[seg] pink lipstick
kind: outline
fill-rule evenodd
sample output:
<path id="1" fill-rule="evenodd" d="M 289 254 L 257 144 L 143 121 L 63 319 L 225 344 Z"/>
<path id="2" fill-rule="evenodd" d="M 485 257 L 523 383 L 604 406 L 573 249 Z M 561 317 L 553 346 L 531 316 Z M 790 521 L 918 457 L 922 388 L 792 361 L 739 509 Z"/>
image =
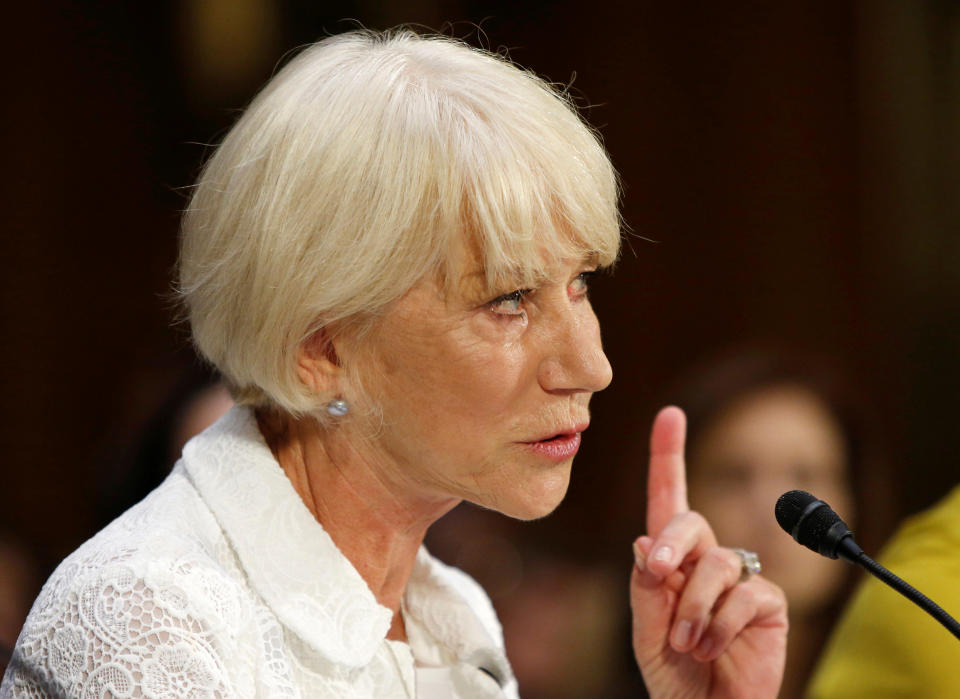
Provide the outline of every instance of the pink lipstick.
<path id="1" fill-rule="evenodd" d="M 581 442 L 581 436 L 580 431 L 568 434 L 560 434 L 548 439 L 532 442 L 527 442 L 526 445 L 537 454 L 552 461 L 561 462 L 575 456 L 579 449 Z"/>

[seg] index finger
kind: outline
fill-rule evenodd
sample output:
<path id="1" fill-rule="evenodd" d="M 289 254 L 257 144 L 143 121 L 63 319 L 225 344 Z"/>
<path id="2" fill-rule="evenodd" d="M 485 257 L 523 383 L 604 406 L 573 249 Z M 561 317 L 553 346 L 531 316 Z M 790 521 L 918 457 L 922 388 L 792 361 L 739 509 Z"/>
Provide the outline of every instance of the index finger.
<path id="1" fill-rule="evenodd" d="M 674 406 L 662 408 L 654 420 L 650 442 L 650 458 L 647 488 L 647 534 L 655 538 L 675 515 L 689 510 L 686 481 L 684 451 L 686 428 L 686 417 L 682 410 Z"/>

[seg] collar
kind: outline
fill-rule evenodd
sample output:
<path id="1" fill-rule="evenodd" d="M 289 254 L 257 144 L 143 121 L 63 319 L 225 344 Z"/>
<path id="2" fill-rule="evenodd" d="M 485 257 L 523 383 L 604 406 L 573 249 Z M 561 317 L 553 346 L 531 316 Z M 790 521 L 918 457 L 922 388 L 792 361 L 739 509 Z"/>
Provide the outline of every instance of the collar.
<path id="1" fill-rule="evenodd" d="M 478 667 L 501 688 L 513 679 L 513 674 L 502 648 L 502 633 L 490 600 L 476 582 L 466 574 L 433 558 L 422 546 L 405 592 L 405 614 L 432 636 L 438 644 L 456 658 L 460 667 L 469 669 L 465 676 L 483 680 L 475 672 Z M 500 644 L 495 641 L 495 637 L 501 638 Z M 408 624 L 408 635 L 412 627 Z"/>
<path id="2" fill-rule="evenodd" d="M 264 441 L 251 408 L 238 405 L 184 447 L 183 466 L 230 541 L 252 585 L 284 626 L 293 631 L 312 649 L 334 663 L 357 667 L 369 664 L 390 628 L 392 612 L 379 604 L 369 587 L 306 507 Z"/>
<path id="3" fill-rule="evenodd" d="M 370 662 L 389 632 L 393 612 L 380 605 L 362 577 L 308 510 L 263 439 L 251 407 L 237 405 L 212 426 L 185 445 L 183 456 L 184 468 L 231 543 L 251 584 L 282 623 L 328 661 L 359 668 Z M 493 610 L 480 588 L 465 574 L 438 561 L 421 547 L 405 593 L 406 612 L 414 615 L 432 637 L 458 659 L 483 668 L 501 680 L 513 676 L 500 645 L 494 638 L 500 633 Z"/>

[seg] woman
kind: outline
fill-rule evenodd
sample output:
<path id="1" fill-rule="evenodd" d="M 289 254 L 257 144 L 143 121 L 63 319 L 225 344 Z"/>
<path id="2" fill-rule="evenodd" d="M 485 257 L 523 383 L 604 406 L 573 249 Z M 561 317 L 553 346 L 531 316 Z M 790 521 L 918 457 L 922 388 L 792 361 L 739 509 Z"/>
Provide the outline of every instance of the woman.
<path id="1" fill-rule="evenodd" d="M 863 424 L 863 412 L 839 378 L 812 358 L 781 351 L 742 350 L 711 363 L 688 380 L 680 396 L 689 418 L 688 466 L 690 502 L 710 521 L 719 541 L 734 542 L 757 552 L 764 563 L 764 574 L 784 590 L 791 611 L 787 669 L 779 697 L 786 699 L 802 696 L 813 665 L 842 602 L 851 569 L 822 557 L 799 550 L 795 542 L 772 523 L 773 505 L 781 494 L 792 489 L 808 490 L 831 504 L 857 532 L 861 542 L 882 524 L 869 504 L 884 500 L 878 487 L 885 479 Z M 856 501 L 857 492 L 865 497 Z"/>
<path id="2" fill-rule="evenodd" d="M 616 259 L 619 241 L 616 178 L 601 145 L 561 94 L 500 58 L 443 38 L 356 32 L 321 41 L 286 66 L 254 101 L 208 163 L 184 219 L 179 287 L 197 346 L 229 382 L 238 407 L 188 444 L 174 472 L 157 490 L 68 558 L 51 578 L 31 613 L 3 687 L 3 696 L 179 696 L 484 697 L 517 695 L 495 614 L 483 591 L 472 580 L 432 559 L 420 544 L 429 525 L 464 499 L 515 518 L 534 519 L 553 511 L 566 491 L 573 458 L 589 422 L 589 398 L 612 379 L 586 289 L 589 276 Z M 782 667 L 786 617 L 782 593 L 757 575 L 739 584 L 745 567 L 734 551 L 718 548 L 707 523 L 684 505 L 682 412 L 667 408 L 653 427 L 649 535 L 636 540 L 632 593 L 635 655 L 654 695 L 775 695 Z"/>

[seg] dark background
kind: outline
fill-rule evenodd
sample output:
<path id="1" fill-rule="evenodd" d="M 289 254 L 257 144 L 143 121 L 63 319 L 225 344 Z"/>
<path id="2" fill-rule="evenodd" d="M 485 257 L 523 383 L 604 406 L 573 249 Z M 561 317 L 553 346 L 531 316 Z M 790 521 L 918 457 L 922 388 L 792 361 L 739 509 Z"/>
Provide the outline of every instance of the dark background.
<path id="1" fill-rule="evenodd" d="M 289 49 L 357 25 L 383 29 L 405 21 L 442 29 L 492 49 L 507 48 L 514 60 L 559 83 L 572 82 L 589 121 L 599 129 L 623 180 L 625 218 L 631 231 L 615 276 L 599 280 L 592 292 L 616 378 L 612 387 L 595 398 L 595 419 L 578 461 L 568 502 L 548 521 L 522 526 L 523 534 L 569 556 L 630 560 L 629 543 L 642 529 L 644 451 L 650 420 L 667 387 L 693 364 L 731 345 L 764 342 L 812 351 L 843 367 L 873 414 L 898 495 L 898 516 L 931 504 L 957 480 L 956 424 L 960 415 L 960 213 L 956 177 L 960 157 L 960 4 L 952 0 L 791 0 L 764 2 L 505 3 L 493 2 L 320 3 L 303 0 L 206 0 L 202 2 L 108 3 L 55 1 L 17 4 L 5 23 L 0 218 L 0 456 L 2 460 L 3 524 L 17 531 L 48 566 L 93 533 L 96 485 L 120 462 L 193 362 L 185 332 L 171 327 L 170 291 L 180 209 L 203 158 Z"/>

